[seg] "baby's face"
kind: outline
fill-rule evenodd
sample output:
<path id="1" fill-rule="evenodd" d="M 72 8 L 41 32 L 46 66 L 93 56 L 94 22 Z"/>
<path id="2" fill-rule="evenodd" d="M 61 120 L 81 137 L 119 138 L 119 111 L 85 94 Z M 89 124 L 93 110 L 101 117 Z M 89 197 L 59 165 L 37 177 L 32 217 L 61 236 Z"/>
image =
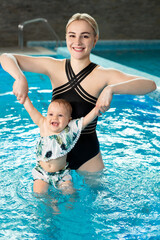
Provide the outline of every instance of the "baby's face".
<path id="1" fill-rule="evenodd" d="M 57 103 L 58 102 L 52 102 L 49 106 L 47 114 L 47 125 L 52 132 L 55 133 L 60 133 L 68 124 L 71 118 L 69 113 L 65 105 Z"/>

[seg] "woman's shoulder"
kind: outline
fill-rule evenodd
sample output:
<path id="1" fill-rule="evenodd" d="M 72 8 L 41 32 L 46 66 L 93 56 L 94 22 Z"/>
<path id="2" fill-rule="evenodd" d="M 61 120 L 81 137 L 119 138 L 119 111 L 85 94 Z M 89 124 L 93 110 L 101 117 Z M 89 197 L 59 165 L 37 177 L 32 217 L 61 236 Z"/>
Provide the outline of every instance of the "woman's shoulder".
<path id="1" fill-rule="evenodd" d="M 93 77 L 95 81 L 96 87 L 97 90 L 98 88 L 100 92 L 105 86 L 106 86 L 110 84 L 112 84 L 116 81 L 114 80 L 121 78 L 123 74 L 122 72 L 114 68 L 106 67 L 102 67 L 104 66 L 97 65 L 97 68 L 96 66 L 95 71 Z"/>
<path id="2" fill-rule="evenodd" d="M 58 59 L 51 57 L 47 57 L 46 60 L 45 65 L 48 70 L 48 74 L 50 77 L 51 78 L 59 78 L 59 76 L 60 76 L 63 71 L 64 73 L 66 59 Z"/>
<path id="3" fill-rule="evenodd" d="M 123 73 L 121 71 L 114 68 L 109 68 L 98 65 L 96 68 L 95 74 L 99 77 L 97 78 L 106 79 L 111 78 L 113 77 L 118 76 Z"/>
<path id="4" fill-rule="evenodd" d="M 102 65 L 97 65 L 96 70 L 98 73 L 105 74 L 109 74 L 113 73 L 120 72 L 120 71 L 114 68 L 109 67 L 109 68 L 101 66 Z"/>
<path id="5" fill-rule="evenodd" d="M 42 58 L 46 60 L 46 63 L 47 61 L 49 65 L 51 62 L 52 66 L 53 64 L 57 66 L 58 67 L 60 67 L 64 65 L 66 61 L 66 59 L 56 59 L 58 58 L 47 56 L 49 57 L 46 57 Z"/>

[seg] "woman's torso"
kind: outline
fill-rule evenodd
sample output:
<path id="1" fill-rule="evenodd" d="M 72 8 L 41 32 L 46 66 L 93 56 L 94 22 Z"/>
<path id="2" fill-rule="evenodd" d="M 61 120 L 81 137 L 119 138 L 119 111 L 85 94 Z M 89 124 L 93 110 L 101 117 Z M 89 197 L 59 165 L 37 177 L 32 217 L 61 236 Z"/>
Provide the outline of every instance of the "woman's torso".
<path id="1" fill-rule="evenodd" d="M 88 75 L 84 76 L 83 80 L 77 84 L 79 74 L 70 73 L 70 81 L 67 76 L 66 67 L 67 61 L 65 60 L 61 62 L 60 67 L 59 76 L 54 76 L 53 93 L 52 100 L 59 98 L 63 98 L 69 101 L 73 108 L 73 118 L 78 118 L 86 115 L 95 105 L 98 97 L 103 85 L 103 79 L 102 81 L 98 79 L 98 72 L 97 70 L 98 66 L 94 64 L 91 64 L 92 71 Z M 92 159 L 94 159 L 94 164 L 96 165 L 96 155 L 99 164 L 102 160 L 100 155 L 98 155 L 99 151 L 99 145 L 95 129 L 97 120 L 96 120 L 88 126 L 84 131 L 81 136 L 79 141 L 75 147 L 68 155 L 67 159 L 69 163 L 69 167 L 73 169 L 78 169 L 87 162 Z M 74 81 L 72 81 L 75 76 L 78 78 Z M 73 70 L 72 68 L 67 71 L 72 72 Z M 70 82 L 72 84 L 67 84 Z M 96 171 L 96 166 L 94 170 Z M 98 165 L 97 169 L 99 170 Z"/>
<path id="2" fill-rule="evenodd" d="M 85 78 L 80 84 L 83 89 L 90 95 L 96 98 L 97 99 L 100 93 L 105 86 L 106 79 L 104 79 L 103 75 L 107 75 L 105 74 L 107 73 L 103 74 L 104 70 L 102 67 L 98 65 L 97 65 L 91 73 L 87 76 Z M 59 61 L 58 67 L 59 68 L 55 70 L 53 64 L 53 68 L 50 72 L 50 78 L 53 90 L 54 89 L 55 89 L 69 82 L 68 81 L 68 80 L 65 69 L 66 59 Z M 75 71 L 75 74 L 78 74 L 78 72 L 76 73 Z M 80 69 L 79 73 L 81 71 Z M 106 68 L 105 70 L 106 71 Z"/>

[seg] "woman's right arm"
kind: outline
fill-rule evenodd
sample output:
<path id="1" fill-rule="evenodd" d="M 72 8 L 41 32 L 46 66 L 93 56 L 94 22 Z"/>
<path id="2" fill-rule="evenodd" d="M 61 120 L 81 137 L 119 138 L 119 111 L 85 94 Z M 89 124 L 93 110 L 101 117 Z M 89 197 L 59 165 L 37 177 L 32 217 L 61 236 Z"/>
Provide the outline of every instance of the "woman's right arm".
<path id="1" fill-rule="evenodd" d="M 0 57 L 0 61 L 2 68 L 12 76 L 15 80 L 13 87 L 13 92 L 16 96 L 20 103 L 24 103 L 24 101 L 28 93 L 28 84 L 25 76 L 19 66 L 16 59 L 13 55 L 9 54 L 2 54 Z"/>
<path id="2" fill-rule="evenodd" d="M 10 74 L 15 80 L 13 87 L 13 92 L 16 96 L 20 103 L 23 104 L 28 93 L 28 85 L 27 80 L 23 72 L 24 71 L 32 72 L 41 73 L 48 75 L 50 78 L 50 69 L 54 69 L 50 65 L 53 64 L 54 59 L 47 57 L 32 57 L 23 55 L 19 55 L 15 54 L 14 55 L 5 53 L 0 56 L 0 62 L 4 70 Z"/>

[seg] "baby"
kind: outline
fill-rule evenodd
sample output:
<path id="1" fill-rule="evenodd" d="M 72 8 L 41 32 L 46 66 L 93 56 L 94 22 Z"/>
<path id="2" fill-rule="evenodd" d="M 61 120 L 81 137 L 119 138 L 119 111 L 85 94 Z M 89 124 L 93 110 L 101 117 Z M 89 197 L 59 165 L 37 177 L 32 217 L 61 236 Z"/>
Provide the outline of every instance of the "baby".
<path id="1" fill-rule="evenodd" d="M 39 140 L 37 144 L 36 153 L 37 165 L 32 171 L 33 176 L 34 180 L 33 191 L 37 193 L 43 193 L 47 192 L 50 183 L 57 188 L 62 189 L 72 186 L 70 171 L 67 167 L 68 165 L 66 161 L 67 154 L 74 146 L 78 140 L 82 130 L 91 122 L 97 117 L 95 108 L 83 118 L 72 120 L 71 116 L 72 112 L 72 108 L 69 102 L 63 99 L 57 99 L 50 103 L 46 117 L 42 116 L 40 112 L 36 108 L 35 109 L 28 96 L 24 102 L 24 106 L 27 111 L 35 124 L 39 126 L 40 130 L 40 136 Z"/>

